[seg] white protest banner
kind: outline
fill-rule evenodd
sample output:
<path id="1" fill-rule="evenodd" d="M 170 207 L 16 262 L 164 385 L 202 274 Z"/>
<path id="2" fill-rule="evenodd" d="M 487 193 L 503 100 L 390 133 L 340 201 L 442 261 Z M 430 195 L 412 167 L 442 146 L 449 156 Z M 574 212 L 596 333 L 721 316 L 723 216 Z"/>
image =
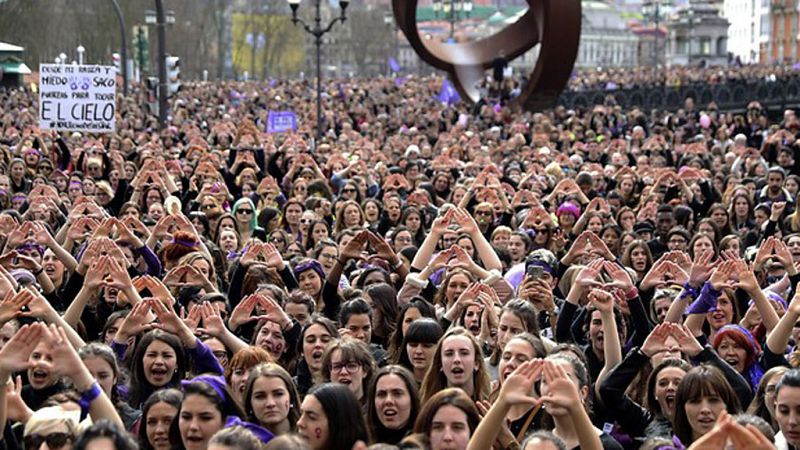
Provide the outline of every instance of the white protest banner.
<path id="1" fill-rule="evenodd" d="M 40 64 L 39 104 L 39 128 L 44 129 L 53 129 L 61 131 L 73 131 L 97 133 L 109 133 L 115 130 L 115 120 L 116 68 L 112 66 L 85 65 Z"/>

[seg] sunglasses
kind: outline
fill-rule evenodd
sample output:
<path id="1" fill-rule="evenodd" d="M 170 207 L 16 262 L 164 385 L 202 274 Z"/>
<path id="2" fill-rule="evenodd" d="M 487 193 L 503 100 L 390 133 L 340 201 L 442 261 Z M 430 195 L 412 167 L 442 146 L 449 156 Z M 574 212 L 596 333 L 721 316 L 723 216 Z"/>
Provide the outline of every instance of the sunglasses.
<path id="1" fill-rule="evenodd" d="M 202 206 L 202 210 L 210 210 L 215 208 L 215 205 L 207 204 L 209 205 L 204 205 Z"/>
<path id="2" fill-rule="evenodd" d="M 237 212 L 237 214 L 248 215 L 250 215 L 254 212 L 252 210 L 248 209 L 238 209 Z"/>
<path id="3" fill-rule="evenodd" d="M 356 191 L 356 189 L 352 188 L 344 188 L 346 189 L 342 189 L 342 193 L 355 193 Z"/>
<path id="4" fill-rule="evenodd" d="M 57 432 L 45 435 L 35 434 L 31 434 L 24 437 L 23 441 L 25 449 L 37 449 L 41 447 L 42 443 L 47 443 L 48 448 L 60 448 L 73 440 L 73 436 L 69 433 Z"/>

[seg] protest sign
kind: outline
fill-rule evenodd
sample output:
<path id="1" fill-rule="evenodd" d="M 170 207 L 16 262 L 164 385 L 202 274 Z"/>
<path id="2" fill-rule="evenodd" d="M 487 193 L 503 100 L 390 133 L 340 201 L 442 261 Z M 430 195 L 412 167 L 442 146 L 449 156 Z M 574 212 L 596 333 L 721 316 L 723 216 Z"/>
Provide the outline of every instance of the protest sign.
<path id="1" fill-rule="evenodd" d="M 115 130 L 115 122 L 116 68 L 112 66 L 52 64 L 40 64 L 39 104 L 39 125 L 41 129 L 52 129 L 62 131 L 73 131 L 97 133 L 109 133 Z"/>
<path id="2" fill-rule="evenodd" d="M 297 128 L 297 121 L 296 114 L 291 111 L 269 111 L 268 117 L 267 130 L 268 133 L 277 133 L 291 131 L 295 131 Z"/>

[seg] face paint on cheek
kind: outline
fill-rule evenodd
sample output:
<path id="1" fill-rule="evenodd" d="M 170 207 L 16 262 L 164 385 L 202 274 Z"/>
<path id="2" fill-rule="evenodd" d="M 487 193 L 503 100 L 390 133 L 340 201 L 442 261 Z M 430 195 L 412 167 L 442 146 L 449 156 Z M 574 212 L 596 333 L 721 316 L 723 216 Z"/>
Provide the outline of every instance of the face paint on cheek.
<path id="1" fill-rule="evenodd" d="M 322 430 L 320 428 L 316 428 L 314 431 L 316 439 L 320 439 L 322 434 Z"/>

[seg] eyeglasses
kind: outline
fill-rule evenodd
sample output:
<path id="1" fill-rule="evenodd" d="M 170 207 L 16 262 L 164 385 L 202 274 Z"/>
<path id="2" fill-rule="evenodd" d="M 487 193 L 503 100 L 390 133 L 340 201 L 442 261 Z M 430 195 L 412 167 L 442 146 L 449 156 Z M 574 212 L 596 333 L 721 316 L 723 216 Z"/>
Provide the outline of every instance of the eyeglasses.
<path id="1" fill-rule="evenodd" d="M 253 210 L 249 209 L 238 209 L 237 212 L 237 214 L 247 215 L 251 215 L 253 212 Z"/>
<path id="2" fill-rule="evenodd" d="M 354 188 L 344 188 L 343 190 L 342 188 L 342 193 L 355 193 L 356 191 L 356 189 Z"/>
<path id="3" fill-rule="evenodd" d="M 357 371 L 361 368 L 360 364 L 354 361 L 344 363 L 335 363 L 331 364 L 331 368 L 332 372 L 340 373 L 343 369 L 347 369 L 348 373 L 353 373 Z"/>
<path id="4" fill-rule="evenodd" d="M 39 449 L 43 443 L 47 443 L 48 448 L 54 449 L 63 447 L 69 442 L 73 441 L 73 437 L 71 434 L 62 432 L 56 432 L 54 433 L 50 433 L 46 435 L 36 434 L 31 434 L 24 437 L 23 441 L 25 449 Z"/>

